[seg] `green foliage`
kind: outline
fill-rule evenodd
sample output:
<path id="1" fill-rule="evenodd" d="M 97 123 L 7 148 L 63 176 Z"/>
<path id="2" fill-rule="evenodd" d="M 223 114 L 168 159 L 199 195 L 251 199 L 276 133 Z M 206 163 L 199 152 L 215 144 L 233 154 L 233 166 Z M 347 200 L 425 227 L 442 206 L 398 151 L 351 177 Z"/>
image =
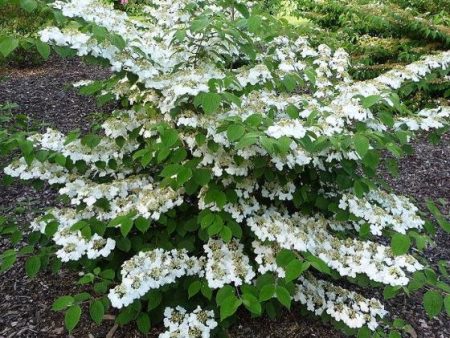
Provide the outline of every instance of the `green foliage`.
<path id="1" fill-rule="evenodd" d="M 375 5 L 369 0 L 322 1 L 303 0 L 299 1 L 282 1 L 276 6 L 277 10 L 289 8 L 290 15 L 308 19 L 309 23 L 300 28 L 308 32 L 322 28 L 324 33 L 316 35 L 317 43 L 326 43 L 335 47 L 343 47 L 352 54 L 353 68 L 350 73 L 355 77 L 363 79 L 374 77 L 387 70 L 398 65 L 416 60 L 422 55 L 427 54 L 435 50 L 445 49 L 450 46 L 450 31 L 448 27 L 450 20 L 450 11 L 448 2 L 441 0 L 437 1 L 429 0 L 422 1 L 384 0 Z"/>
<path id="2" fill-rule="evenodd" d="M 38 31 L 41 29 L 53 19 L 53 11 L 47 7 L 47 1 L 43 0 L 0 0 L 0 65 L 20 66 L 36 65 L 49 58 L 50 54 L 50 46 L 41 42 L 37 35 Z"/>

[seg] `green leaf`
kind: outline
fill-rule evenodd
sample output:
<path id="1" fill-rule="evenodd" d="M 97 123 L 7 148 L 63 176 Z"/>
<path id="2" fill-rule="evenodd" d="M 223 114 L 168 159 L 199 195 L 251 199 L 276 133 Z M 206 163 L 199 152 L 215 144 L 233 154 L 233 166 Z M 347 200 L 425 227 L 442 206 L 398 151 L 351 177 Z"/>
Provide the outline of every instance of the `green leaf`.
<path id="1" fill-rule="evenodd" d="M 262 24 L 262 20 L 260 16 L 255 15 L 251 15 L 247 20 L 247 23 L 249 31 L 252 33 L 257 33 L 259 30 Z"/>
<path id="2" fill-rule="evenodd" d="M 211 171 L 207 169 L 201 169 L 203 168 L 199 169 L 195 169 L 195 171 L 193 171 L 193 178 L 197 184 L 198 184 L 201 186 L 208 184 L 211 179 Z"/>
<path id="3" fill-rule="evenodd" d="M 388 338 L 402 338 L 400 333 L 397 331 L 391 331 L 389 334 Z"/>
<path id="4" fill-rule="evenodd" d="M 95 323 L 100 324 L 102 321 L 104 314 L 105 311 L 103 303 L 99 300 L 94 300 L 90 305 L 89 309 L 89 313 L 92 319 Z"/>
<path id="5" fill-rule="evenodd" d="M 51 221 L 53 222 L 49 222 L 45 227 L 45 234 L 48 236 L 46 237 L 51 237 L 55 234 L 58 229 L 59 226 L 57 222 L 55 221 Z"/>
<path id="6" fill-rule="evenodd" d="M 421 271 L 416 271 L 410 279 L 410 281 L 408 285 L 408 289 L 410 292 L 414 292 L 418 290 L 423 287 L 426 283 L 426 278 L 425 274 Z"/>
<path id="7" fill-rule="evenodd" d="M 195 105 L 201 105 L 206 114 L 210 114 L 215 112 L 220 106 L 221 101 L 221 97 L 220 94 L 216 93 L 199 93 L 194 101 Z"/>
<path id="8" fill-rule="evenodd" d="M 13 266 L 17 259 L 17 253 L 14 249 L 10 249 L 3 252 L 0 256 L 0 273 L 6 271 Z"/>
<path id="9" fill-rule="evenodd" d="M 47 44 L 39 40 L 38 39 L 35 43 L 38 53 L 46 60 L 47 60 L 50 55 L 51 51 L 50 46 Z"/>
<path id="10" fill-rule="evenodd" d="M 233 3 L 234 7 L 246 18 L 250 17 L 249 16 L 249 12 L 245 4 L 241 3 Z"/>
<path id="11" fill-rule="evenodd" d="M 133 224 L 133 219 L 131 215 L 123 215 L 115 218 L 111 221 L 110 221 L 109 225 L 110 227 L 114 227 L 118 225 L 120 225 L 120 230 L 123 237 L 126 237 L 132 228 Z"/>
<path id="12" fill-rule="evenodd" d="M 101 139 L 98 135 L 92 134 L 87 134 L 89 135 L 85 135 L 81 140 L 81 144 L 87 146 L 92 149 L 96 147 L 101 141 Z"/>
<path id="13" fill-rule="evenodd" d="M 140 302 L 137 302 L 133 303 L 127 307 L 122 309 L 118 315 L 116 317 L 116 323 L 122 326 L 127 324 L 136 319 L 137 316 L 139 312 L 139 310 L 136 306 L 140 306 Z"/>
<path id="14" fill-rule="evenodd" d="M 236 296 L 232 295 L 225 299 L 222 303 L 220 307 L 220 315 L 221 321 L 229 317 L 235 313 L 242 303 L 242 300 L 237 298 Z"/>
<path id="15" fill-rule="evenodd" d="M 294 253 L 290 250 L 286 249 L 282 249 L 276 256 L 276 261 L 277 265 L 282 266 L 280 267 L 285 267 L 292 261 L 296 259 L 296 257 Z"/>
<path id="16" fill-rule="evenodd" d="M 76 140 L 80 135 L 80 131 L 76 130 L 75 130 L 68 133 L 65 140 L 64 145 L 66 145 Z"/>
<path id="17" fill-rule="evenodd" d="M 221 221 L 215 221 L 212 225 L 208 227 L 207 231 L 209 236 L 211 237 L 218 234 L 223 228 L 223 223 L 221 219 L 219 220 Z"/>
<path id="18" fill-rule="evenodd" d="M 245 129 L 242 125 L 234 124 L 232 125 L 230 125 L 227 129 L 227 136 L 229 140 L 233 142 L 239 140 L 245 133 Z"/>
<path id="19" fill-rule="evenodd" d="M 290 309 L 291 303 L 291 296 L 288 290 L 285 288 L 281 286 L 277 286 L 276 289 L 276 296 L 280 303 L 286 307 L 286 308 Z"/>
<path id="20" fill-rule="evenodd" d="M 398 318 L 393 321 L 393 327 L 399 329 L 401 329 L 405 327 L 406 323 L 405 321 L 399 318 Z"/>
<path id="21" fill-rule="evenodd" d="M 278 139 L 275 141 L 275 145 L 279 152 L 280 153 L 283 155 L 287 154 L 288 153 L 290 149 L 290 145 L 292 144 L 292 140 L 289 137 L 283 136 L 282 137 Z"/>
<path id="22" fill-rule="evenodd" d="M 141 313 L 138 317 L 136 321 L 137 326 L 140 332 L 145 334 L 149 332 L 151 328 L 151 324 L 150 319 L 147 313 Z"/>
<path id="23" fill-rule="evenodd" d="M 91 273 L 87 273 L 78 280 L 78 283 L 81 284 L 85 284 L 92 283 L 94 280 L 95 276 Z"/>
<path id="24" fill-rule="evenodd" d="M 68 295 L 66 295 L 58 298 L 54 301 L 52 306 L 52 310 L 57 311 L 63 310 L 64 309 L 72 305 L 73 305 L 74 301 L 75 301 L 73 297 Z"/>
<path id="25" fill-rule="evenodd" d="M 293 76 L 289 74 L 285 75 L 282 81 L 283 84 L 288 92 L 292 92 L 296 87 L 297 86 L 297 82 L 296 77 Z"/>
<path id="26" fill-rule="evenodd" d="M 99 81 L 95 81 L 80 87 L 79 92 L 82 96 L 83 95 L 89 96 L 99 92 L 103 87 L 103 83 Z"/>
<path id="27" fill-rule="evenodd" d="M 224 226 L 220 231 L 220 236 L 225 242 L 229 242 L 231 240 L 233 233 L 232 235 L 232 231 L 228 226 Z"/>
<path id="28" fill-rule="evenodd" d="M 286 109 L 286 113 L 293 119 L 297 119 L 299 116 L 299 112 L 298 108 L 294 105 L 290 104 Z"/>
<path id="29" fill-rule="evenodd" d="M 433 215 L 436 219 L 438 223 L 442 228 L 445 231 L 449 233 L 450 233 L 450 222 L 447 221 L 442 214 L 435 204 L 431 200 L 427 200 L 426 204 L 428 209 Z"/>
<path id="30" fill-rule="evenodd" d="M 207 17 L 202 17 L 195 19 L 191 24 L 191 31 L 194 32 L 198 32 L 202 30 L 208 26 L 209 24 L 209 18 Z"/>
<path id="31" fill-rule="evenodd" d="M 372 333 L 370 329 L 368 327 L 364 326 L 365 327 L 361 327 L 358 331 L 357 338 L 368 338 L 372 337 Z"/>
<path id="32" fill-rule="evenodd" d="M 39 256 L 32 256 L 28 258 L 25 264 L 25 270 L 28 276 L 32 278 L 32 277 L 36 276 L 40 269 L 41 265 L 41 260 Z"/>
<path id="33" fill-rule="evenodd" d="M 447 295 L 444 300 L 444 305 L 447 315 L 450 316 L 450 295 Z"/>
<path id="34" fill-rule="evenodd" d="M 105 270 L 100 272 L 100 277 L 104 278 L 105 279 L 113 280 L 115 277 L 115 271 L 112 269 L 107 269 Z"/>
<path id="35" fill-rule="evenodd" d="M 227 298 L 228 298 L 235 295 L 234 290 L 234 288 L 229 285 L 225 285 L 217 292 L 216 297 L 216 301 L 217 305 L 221 306 Z"/>
<path id="36" fill-rule="evenodd" d="M 331 271 L 328 265 L 321 259 L 312 255 L 308 255 L 307 258 L 307 259 L 314 268 L 323 273 L 330 274 L 331 272 Z"/>
<path id="37" fill-rule="evenodd" d="M 266 301 L 274 297 L 275 295 L 276 290 L 274 285 L 272 284 L 267 284 L 263 286 L 260 291 L 259 296 L 260 301 Z"/>
<path id="38" fill-rule="evenodd" d="M 199 280 L 192 282 L 189 286 L 188 291 L 188 295 L 189 299 L 191 298 L 199 292 L 201 288 L 202 284 Z"/>
<path id="39" fill-rule="evenodd" d="M 386 149 L 389 150 L 394 157 L 399 158 L 401 157 L 403 153 L 402 148 L 401 148 L 397 145 L 393 143 L 390 143 L 386 145 Z"/>
<path id="40" fill-rule="evenodd" d="M 354 136 L 353 141 L 356 152 L 360 155 L 361 158 L 364 158 L 369 149 L 369 140 L 363 135 L 362 135 L 359 134 Z"/>
<path id="41" fill-rule="evenodd" d="M 192 176 L 192 171 L 191 169 L 187 167 L 181 166 L 177 174 L 177 183 L 180 187 L 181 186 L 189 180 Z"/>
<path id="42" fill-rule="evenodd" d="M 160 291 L 156 290 L 151 290 L 148 294 L 148 305 L 147 309 L 150 311 L 154 309 L 160 305 L 162 300 L 162 295 Z"/>
<path id="43" fill-rule="evenodd" d="M 411 240 L 410 240 L 409 236 L 398 233 L 396 233 L 392 236 L 391 241 L 391 248 L 395 256 L 396 255 L 402 255 L 408 252 L 409 249 L 411 244 Z"/>
<path id="44" fill-rule="evenodd" d="M 30 141 L 21 141 L 19 144 L 21 150 L 24 155 L 30 155 L 32 153 L 33 149 L 33 143 Z"/>
<path id="45" fill-rule="evenodd" d="M 65 315 L 64 321 L 66 329 L 70 332 L 75 328 L 79 321 L 81 316 L 81 309 L 79 305 L 75 305 L 70 307 L 67 311 Z"/>
<path id="46" fill-rule="evenodd" d="M 37 7 L 38 4 L 37 3 L 35 0 L 20 0 L 20 4 L 21 8 L 22 8 L 29 13 L 33 12 Z"/>
<path id="47" fill-rule="evenodd" d="M 436 291 L 432 291 L 430 290 L 425 293 L 423 297 L 423 304 L 426 312 L 430 318 L 432 318 L 436 316 L 441 312 L 443 304 L 443 299 L 441 295 L 441 294 Z"/>
<path id="48" fill-rule="evenodd" d="M 285 278 L 286 282 L 289 282 L 294 280 L 298 278 L 303 272 L 307 270 L 310 265 L 310 263 L 306 262 L 301 262 L 297 259 L 295 259 L 290 262 L 285 268 L 286 273 L 285 274 Z"/>
<path id="49" fill-rule="evenodd" d="M 165 146 L 170 148 L 171 147 L 178 141 L 178 134 L 176 130 L 172 129 L 166 129 L 161 135 L 161 140 L 162 142 Z"/>
<path id="50" fill-rule="evenodd" d="M 310 68 L 306 68 L 304 72 L 310 82 L 314 85 L 316 84 L 316 70 L 315 72 L 314 68 L 308 67 Z"/>
<path id="51" fill-rule="evenodd" d="M 125 40 L 119 35 L 118 34 L 114 34 L 110 36 L 110 42 L 119 49 L 122 50 L 125 48 L 126 44 Z"/>
<path id="52" fill-rule="evenodd" d="M 206 284 L 208 283 L 202 283 L 201 292 L 203 296 L 209 300 L 211 300 L 212 296 L 212 289 Z"/>
<path id="53" fill-rule="evenodd" d="M 126 237 L 130 231 L 133 225 L 133 221 L 132 219 L 128 217 L 124 217 L 121 223 L 120 230 L 123 237 Z"/>
<path id="54" fill-rule="evenodd" d="M 220 208 L 221 208 L 226 204 L 227 200 L 225 193 L 216 189 L 212 189 L 208 190 L 205 196 L 205 202 L 208 203 L 214 202 Z"/>
<path id="55" fill-rule="evenodd" d="M 147 219 L 141 216 L 139 216 L 139 217 L 135 219 L 135 225 L 138 230 L 143 233 L 144 233 L 149 229 L 150 225 L 150 220 Z"/>
<path id="56" fill-rule="evenodd" d="M 361 100 L 362 106 L 365 108 L 369 108 L 378 102 L 381 98 L 381 96 L 379 95 L 370 95 L 372 96 L 363 97 Z"/>
<path id="57" fill-rule="evenodd" d="M 9 37 L 4 38 L 1 40 L 0 41 L 0 53 L 2 53 L 4 57 L 6 57 L 14 51 L 19 45 L 19 40 L 13 38 L 8 36 Z"/>
<path id="58" fill-rule="evenodd" d="M 242 301 L 245 307 L 252 313 L 259 315 L 263 312 L 262 311 L 261 305 L 258 300 L 253 294 L 249 293 L 244 293 L 242 296 Z"/>
<path id="59" fill-rule="evenodd" d="M 182 29 L 178 29 L 174 35 L 174 38 L 179 42 L 183 42 L 184 38 L 185 40 L 186 34 L 186 30 Z"/>
<path id="60" fill-rule="evenodd" d="M 389 285 L 385 287 L 383 291 L 383 296 L 385 300 L 391 299 L 397 295 L 401 288 L 398 286 L 393 286 Z"/>

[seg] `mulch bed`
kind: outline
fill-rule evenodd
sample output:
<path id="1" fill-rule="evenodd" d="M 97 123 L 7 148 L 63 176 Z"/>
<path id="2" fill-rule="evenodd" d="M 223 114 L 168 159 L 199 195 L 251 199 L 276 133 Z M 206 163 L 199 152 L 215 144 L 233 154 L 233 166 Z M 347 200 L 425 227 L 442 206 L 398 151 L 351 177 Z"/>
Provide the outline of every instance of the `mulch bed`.
<path id="1" fill-rule="evenodd" d="M 92 112 L 108 112 L 112 107 L 98 108 L 92 98 L 78 95 L 69 85 L 77 80 L 103 78 L 108 75 L 109 71 L 93 66 L 87 66 L 77 59 L 65 60 L 55 58 L 42 66 L 31 69 L 18 69 L 0 70 L 0 103 L 15 102 L 20 106 L 19 112 L 29 116 L 37 123 L 54 127 L 64 132 L 76 129 L 88 130 L 92 120 L 90 116 Z M 0 337 L 64 337 L 68 335 L 63 327 L 63 314 L 51 311 L 51 304 L 56 297 L 84 291 L 82 287 L 73 283 L 76 277 L 75 273 L 63 269 L 58 276 L 43 272 L 33 279 L 26 278 L 22 259 L 8 271 L 0 275 Z M 404 159 L 400 166 L 400 176 L 394 179 L 382 174 L 397 192 L 414 197 L 423 210 L 426 198 L 450 200 L 450 137 L 446 136 L 438 146 L 429 145 L 423 138 L 415 143 L 415 154 Z M 238 323 L 230 330 L 230 337 L 343 337 L 343 335 L 330 326 L 310 317 L 301 317 L 295 307 L 289 314 L 286 310 L 276 322 L 265 318 L 251 318 L 243 312 Z M 55 194 L 47 188 L 37 191 L 23 184 L 15 183 L 9 186 L 1 186 L 0 203 L 0 213 L 17 218 L 23 224 L 27 224 L 34 216 L 46 208 L 54 204 Z M 421 304 L 421 294 L 417 293 L 408 299 L 404 295 L 387 302 L 386 306 L 394 318 L 399 317 L 405 319 L 413 326 L 418 337 L 432 337 L 441 338 L 450 337 L 450 326 L 447 319 L 444 315 L 432 320 L 428 319 Z M 79 337 L 105 337 L 115 324 L 113 320 L 104 320 L 101 325 L 92 324 L 85 311 L 82 320 L 72 336 Z M 434 265 L 438 260 L 450 260 L 450 236 L 439 231 L 437 246 L 427 249 L 426 256 Z M 114 337 L 142 337 L 132 325 L 116 329 Z M 7 249 L 9 244 L 6 240 L 0 238 L 0 251 Z M 154 328 L 148 337 L 156 337 L 160 329 Z M 372 293 L 381 298 L 379 290 Z M 443 212 L 449 213 L 448 207 Z"/>

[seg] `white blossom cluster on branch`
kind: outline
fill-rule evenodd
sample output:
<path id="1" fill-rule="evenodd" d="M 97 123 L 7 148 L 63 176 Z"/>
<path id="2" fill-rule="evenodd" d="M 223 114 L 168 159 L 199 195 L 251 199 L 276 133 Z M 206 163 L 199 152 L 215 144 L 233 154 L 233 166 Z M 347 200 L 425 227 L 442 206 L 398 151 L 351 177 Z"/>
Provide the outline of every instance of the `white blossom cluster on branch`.
<path id="1" fill-rule="evenodd" d="M 389 227 L 396 231 L 404 234 L 408 229 L 421 229 L 425 222 L 418 215 L 418 208 L 410 202 L 408 198 L 379 190 L 371 190 L 368 194 L 361 198 L 347 194 L 343 195 L 339 203 L 340 209 L 347 209 L 353 214 L 359 217 L 369 223 L 371 233 L 375 235 L 381 235 L 382 230 Z M 359 226 L 356 222 L 357 230 L 359 230 Z"/>
<path id="2" fill-rule="evenodd" d="M 164 324 L 166 331 L 160 334 L 159 338 L 185 337 L 186 338 L 205 338 L 209 337 L 212 330 L 217 327 L 217 323 L 214 318 L 214 311 L 203 310 L 199 305 L 193 312 L 188 312 L 180 306 L 175 307 L 177 308 L 166 308 L 164 312 Z"/>
<path id="3" fill-rule="evenodd" d="M 382 304 L 374 298 L 368 299 L 357 293 L 334 285 L 326 281 L 317 279 L 310 274 L 307 274 L 299 278 L 300 283 L 296 284 L 296 292 L 293 300 L 298 301 L 306 306 L 308 310 L 313 312 L 317 315 L 324 313 L 328 314 L 337 321 L 341 321 L 351 328 L 359 328 L 366 325 L 373 331 L 378 325 L 377 318 L 383 318 L 387 313 Z"/>
<path id="4" fill-rule="evenodd" d="M 243 253 L 243 245 L 236 240 L 226 243 L 221 240 L 210 240 L 204 247 L 206 257 L 205 274 L 209 287 L 214 288 L 220 288 L 226 284 L 232 284 L 239 286 L 245 283 L 250 283 L 255 276 L 255 274 L 250 264 L 249 258 Z"/>
<path id="5" fill-rule="evenodd" d="M 119 308 L 131 304 L 135 299 L 139 299 L 152 289 L 157 289 L 161 286 L 175 282 L 177 278 L 187 275 L 195 275 L 202 271 L 202 261 L 194 257 L 190 257 L 185 250 L 177 250 L 165 251 L 161 249 L 155 249 L 150 251 L 142 252 L 123 263 L 121 273 L 122 279 L 121 284 L 110 290 L 108 297 L 114 307 Z"/>
<path id="6" fill-rule="evenodd" d="M 80 230 L 73 230 L 72 228 L 78 222 L 91 218 L 94 214 L 87 212 L 78 212 L 77 210 L 68 208 L 60 209 L 55 208 L 49 211 L 46 217 L 36 219 L 30 224 L 33 230 L 45 233 L 48 227 L 56 226 L 56 230 L 52 237 L 55 244 L 62 247 L 56 253 L 57 257 L 63 262 L 76 261 L 86 254 L 89 259 L 95 259 L 101 257 L 107 257 L 114 249 L 116 245 L 116 241 L 110 238 L 105 238 L 97 234 L 93 234 L 89 239 L 83 236 Z"/>
<path id="7" fill-rule="evenodd" d="M 389 247 L 374 242 L 357 240 L 352 238 L 340 239 L 329 232 L 329 221 L 322 216 L 318 215 L 311 217 L 302 215 L 298 213 L 293 214 L 281 213 L 272 209 L 268 209 L 260 215 L 249 218 L 247 223 L 256 236 L 261 241 L 268 241 L 275 242 L 282 248 L 311 253 L 320 258 L 330 267 L 338 271 L 340 275 L 354 277 L 358 274 L 364 274 L 374 281 L 395 286 L 408 284 L 409 280 L 406 274 L 423 268 L 421 264 L 411 255 L 394 256 Z"/>

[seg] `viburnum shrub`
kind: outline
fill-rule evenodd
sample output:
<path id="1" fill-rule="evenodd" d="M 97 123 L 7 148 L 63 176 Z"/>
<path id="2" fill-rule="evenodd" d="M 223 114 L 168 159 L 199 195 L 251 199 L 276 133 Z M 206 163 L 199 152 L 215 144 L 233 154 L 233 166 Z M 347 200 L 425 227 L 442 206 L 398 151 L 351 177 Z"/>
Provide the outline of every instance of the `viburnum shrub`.
<path id="1" fill-rule="evenodd" d="M 385 163 L 394 169 L 396 159 L 411 150 L 409 143 L 417 131 L 436 129 L 438 135 L 448 127 L 450 108 L 436 103 L 413 112 L 403 99 L 431 79 L 446 76 L 450 68 L 450 52 L 439 52 L 370 80 L 354 82 L 348 74 L 348 54 L 342 49 L 332 50 L 325 45 L 313 46 L 283 22 L 265 14 L 257 3 L 232 1 L 154 0 L 140 7 L 140 15 L 130 16 L 99 0 L 54 1 L 62 28 L 50 27 L 40 32 L 42 41 L 50 44 L 61 54 L 94 57 L 110 64 L 114 75 L 103 81 L 85 81 L 75 84 L 83 94 L 96 94 L 100 102 L 116 100 L 122 106 L 102 123 L 102 130 L 83 135 L 73 132 L 67 135 L 52 129 L 28 138 L 23 157 L 10 164 L 4 173 L 25 180 L 43 180 L 56 187 L 68 206 L 55 208 L 33 222 L 31 240 L 43 247 L 39 254 L 28 259 L 26 266 L 31 276 L 48 263 L 58 268 L 62 261 L 83 273 L 80 283 L 93 285 L 92 292 L 56 299 L 54 310 L 66 310 L 66 325 L 70 332 L 80 319 L 81 304 L 88 301 L 91 318 L 100 323 L 105 312 L 120 309 L 115 320 L 122 325 L 135 320 L 140 331 L 148 332 L 151 324 L 163 321 L 166 331 L 160 337 L 208 337 L 231 325 L 237 309 L 246 309 L 253 315 L 275 317 L 284 306 L 289 309 L 294 302 L 352 334 L 383 336 L 388 323 L 386 310 L 380 300 L 352 291 L 352 284 L 368 288 L 384 288 L 385 298 L 427 287 L 425 306 L 430 316 L 437 315 L 445 304 L 449 310 L 448 286 L 420 254 L 434 230 L 408 198 L 396 195 L 376 176 L 378 166 Z M 430 203 L 442 226 L 450 229 L 438 210 Z M 398 320 L 394 326 L 400 331 L 406 324 Z"/>

